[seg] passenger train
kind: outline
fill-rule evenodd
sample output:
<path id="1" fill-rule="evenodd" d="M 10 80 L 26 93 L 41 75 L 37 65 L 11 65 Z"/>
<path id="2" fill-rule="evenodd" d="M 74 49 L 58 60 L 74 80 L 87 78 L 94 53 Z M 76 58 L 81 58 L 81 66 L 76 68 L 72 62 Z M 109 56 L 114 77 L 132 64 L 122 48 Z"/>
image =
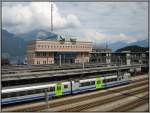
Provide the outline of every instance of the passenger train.
<path id="1" fill-rule="evenodd" d="M 91 90 L 95 90 L 105 88 L 107 88 L 123 84 L 129 83 L 130 79 L 130 73 L 126 73 L 122 76 L 118 76 L 116 75 L 106 76 L 100 77 L 100 76 L 78 80 L 62 81 L 51 83 L 39 85 L 17 87 L 15 88 L 10 88 L 2 89 L 2 96 L 1 103 L 2 105 L 6 105 L 15 103 L 24 102 L 41 99 L 44 99 L 45 97 L 45 91 L 46 91 L 49 97 L 53 97 L 65 95 L 70 94 L 74 94 L 82 92 Z"/>

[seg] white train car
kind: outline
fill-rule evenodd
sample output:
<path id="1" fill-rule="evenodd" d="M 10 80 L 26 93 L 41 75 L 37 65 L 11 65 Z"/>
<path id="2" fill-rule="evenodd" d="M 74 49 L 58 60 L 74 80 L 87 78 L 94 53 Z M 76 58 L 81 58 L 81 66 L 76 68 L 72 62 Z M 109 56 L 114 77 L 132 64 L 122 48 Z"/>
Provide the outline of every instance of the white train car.
<path id="1" fill-rule="evenodd" d="M 45 97 L 45 92 L 47 92 L 48 96 L 51 97 L 60 96 L 64 95 L 77 93 L 86 91 L 99 89 L 112 87 L 118 85 L 129 83 L 130 74 L 129 73 L 125 73 L 123 76 L 111 75 L 103 77 L 99 76 L 92 78 L 86 78 L 81 80 L 63 81 L 56 82 L 52 83 L 39 84 L 31 86 L 26 86 L 28 85 L 12 88 L 2 89 L 2 99 L 1 101 L 2 105 L 10 104 L 15 103 L 29 101 L 41 99 L 44 99 Z"/>
<path id="2" fill-rule="evenodd" d="M 12 89 L 2 89 L 2 102 L 1 100 L 2 105 L 14 103 L 26 101 L 36 100 L 37 99 L 41 99 L 45 98 L 45 93 L 46 91 L 49 97 L 59 96 L 63 95 L 70 94 L 71 88 L 70 82 L 59 82 L 61 83 L 57 82 L 59 83 L 54 83 L 43 85 L 30 86 L 14 88 Z"/>

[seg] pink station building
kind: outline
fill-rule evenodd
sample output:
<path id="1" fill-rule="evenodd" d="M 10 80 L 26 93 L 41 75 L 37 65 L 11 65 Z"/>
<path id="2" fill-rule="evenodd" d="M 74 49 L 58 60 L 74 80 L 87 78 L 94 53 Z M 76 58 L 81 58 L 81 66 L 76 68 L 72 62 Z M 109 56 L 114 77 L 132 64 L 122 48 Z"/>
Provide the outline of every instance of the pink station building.
<path id="1" fill-rule="evenodd" d="M 55 40 L 37 39 L 39 40 L 35 40 L 28 43 L 27 48 L 27 63 L 32 65 L 35 64 L 50 64 L 59 63 L 61 60 L 61 63 L 76 63 L 89 62 L 90 58 L 90 52 L 92 52 L 92 42 L 78 41 L 74 41 L 70 39 L 69 41 L 59 40 Z"/>

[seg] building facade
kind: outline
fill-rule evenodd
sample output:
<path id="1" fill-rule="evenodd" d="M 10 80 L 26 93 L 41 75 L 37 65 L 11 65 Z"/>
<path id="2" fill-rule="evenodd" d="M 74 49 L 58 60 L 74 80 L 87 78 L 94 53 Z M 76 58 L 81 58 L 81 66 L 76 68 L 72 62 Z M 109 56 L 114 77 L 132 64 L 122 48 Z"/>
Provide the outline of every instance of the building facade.
<path id="1" fill-rule="evenodd" d="M 91 58 L 90 56 L 90 62 L 95 63 L 99 63 L 106 64 L 104 63 L 110 64 L 111 62 L 111 56 L 112 50 L 108 48 L 100 47 L 94 47 L 92 51 L 91 53 L 90 51 L 91 56 L 90 54 Z"/>
<path id="2" fill-rule="evenodd" d="M 27 47 L 27 63 L 30 64 L 50 64 L 59 63 L 61 60 L 61 63 L 80 63 L 84 61 L 85 62 L 89 62 L 90 56 L 90 54 L 89 54 L 92 50 L 92 43 L 90 42 L 74 41 L 70 41 L 54 40 L 56 41 L 48 40 L 36 40 L 29 42 L 29 43 Z"/>

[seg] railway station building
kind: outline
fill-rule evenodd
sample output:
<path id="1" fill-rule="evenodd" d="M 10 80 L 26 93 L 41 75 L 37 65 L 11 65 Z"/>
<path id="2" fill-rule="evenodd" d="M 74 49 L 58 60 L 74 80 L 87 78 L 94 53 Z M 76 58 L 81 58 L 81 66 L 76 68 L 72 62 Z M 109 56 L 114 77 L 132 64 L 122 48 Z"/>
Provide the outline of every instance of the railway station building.
<path id="1" fill-rule="evenodd" d="M 64 40 L 66 39 L 56 40 L 50 40 L 42 39 L 39 39 L 32 41 L 28 43 L 27 48 L 27 63 L 32 65 L 35 64 L 50 64 L 59 63 L 61 59 L 61 63 L 82 63 L 83 61 L 83 59 L 85 63 L 90 61 L 90 53 L 92 50 L 92 42 L 80 41 L 76 41 L 76 39 Z"/>

